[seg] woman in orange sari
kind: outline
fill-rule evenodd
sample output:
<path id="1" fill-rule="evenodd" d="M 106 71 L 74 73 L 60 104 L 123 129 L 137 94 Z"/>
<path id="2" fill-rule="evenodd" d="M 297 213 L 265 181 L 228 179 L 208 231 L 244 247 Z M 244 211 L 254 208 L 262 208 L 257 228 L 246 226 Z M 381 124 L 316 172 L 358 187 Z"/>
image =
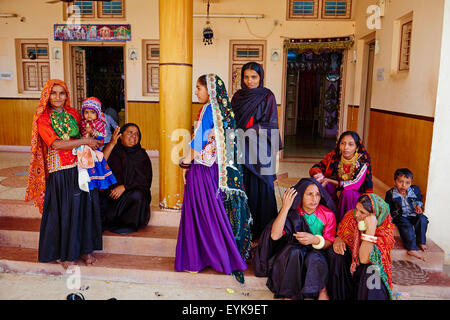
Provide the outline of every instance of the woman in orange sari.
<path id="1" fill-rule="evenodd" d="M 392 273 L 391 266 L 392 262 L 390 254 L 394 246 L 394 226 L 391 222 L 389 207 L 383 199 L 374 193 L 362 195 L 358 200 L 354 210 L 348 211 L 339 225 L 336 238 L 333 244 L 333 249 L 330 255 L 331 264 L 330 268 L 334 269 L 337 274 L 344 272 L 346 276 L 340 279 L 338 294 L 334 299 L 338 300 L 345 299 L 370 300 L 385 300 L 392 299 Z"/>
<path id="2" fill-rule="evenodd" d="M 39 105 L 33 118 L 32 131 L 30 168 L 25 200 L 34 202 L 42 214 L 40 233 L 38 259 L 41 262 L 57 261 L 66 269 L 80 257 L 88 264 L 93 264 L 96 259 L 92 254 L 93 250 L 102 250 L 102 233 L 98 191 L 82 192 L 79 187 L 77 163 L 77 157 L 71 150 L 85 144 L 95 150 L 99 146 L 99 142 L 93 138 L 85 138 L 79 139 L 79 125 L 82 118 L 76 109 L 70 107 L 69 92 L 65 83 L 60 80 L 49 80 L 45 85 L 42 91 Z"/>

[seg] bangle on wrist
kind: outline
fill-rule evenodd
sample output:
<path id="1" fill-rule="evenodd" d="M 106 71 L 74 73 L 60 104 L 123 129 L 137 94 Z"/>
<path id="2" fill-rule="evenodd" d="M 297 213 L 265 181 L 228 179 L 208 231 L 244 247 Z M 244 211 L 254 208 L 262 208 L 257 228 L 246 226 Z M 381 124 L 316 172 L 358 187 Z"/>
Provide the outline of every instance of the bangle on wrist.
<path id="1" fill-rule="evenodd" d="M 319 235 L 314 235 L 320 239 L 320 240 L 319 244 L 315 245 L 312 245 L 314 249 L 315 249 L 319 250 L 323 248 L 325 244 L 325 238 L 324 240 L 323 236 Z"/>
<path id="2" fill-rule="evenodd" d="M 362 235 L 361 233 L 361 240 L 370 242 L 376 244 L 377 242 L 377 238 L 376 236 L 368 235 L 363 233 Z"/>

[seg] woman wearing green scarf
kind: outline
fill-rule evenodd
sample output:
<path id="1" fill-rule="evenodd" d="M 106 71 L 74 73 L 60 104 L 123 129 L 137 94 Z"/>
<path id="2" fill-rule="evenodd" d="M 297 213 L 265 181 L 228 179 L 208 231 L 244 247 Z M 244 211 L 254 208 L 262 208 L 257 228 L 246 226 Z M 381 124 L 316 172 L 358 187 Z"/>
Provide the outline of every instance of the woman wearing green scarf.
<path id="1" fill-rule="evenodd" d="M 390 253 L 394 246 L 394 226 L 391 222 L 389 207 L 383 199 L 374 193 L 361 195 L 354 210 L 348 211 L 339 225 L 336 239 L 333 245 L 334 254 L 332 260 L 332 267 L 336 274 L 342 273 L 346 274 L 336 286 L 341 288 L 339 296 L 333 298 L 340 299 L 377 300 L 392 299 L 392 272 L 391 268 L 392 262 Z"/>

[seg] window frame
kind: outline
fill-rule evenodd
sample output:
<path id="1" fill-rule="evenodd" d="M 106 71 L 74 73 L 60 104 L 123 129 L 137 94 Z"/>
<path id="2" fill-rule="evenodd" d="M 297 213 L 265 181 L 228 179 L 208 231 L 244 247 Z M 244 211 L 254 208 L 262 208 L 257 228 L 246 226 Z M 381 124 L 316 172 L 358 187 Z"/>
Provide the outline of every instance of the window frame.
<path id="1" fill-rule="evenodd" d="M 146 96 L 159 95 L 159 63 L 160 59 L 158 54 L 158 58 L 150 56 L 148 56 L 149 50 L 148 52 L 148 47 L 156 47 L 160 50 L 160 41 L 155 39 L 142 39 L 142 46 L 143 76 L 142 81 L 143 79 L 143 88 L 142 86 L 143 95 Z M 152 87 L 152 82 L 148 75 L 149 75 L 148 70 L 149 66 L 151 68 L 157 67 L 158 71 L 158 87 L 152 93 L 149 89 L 149 80 Z"/>
<path id="2" fill-rule="evenodd" d="M 76 0 L 72 3 L 79 1 L 83 2 L 90 1 L 93 3 L 93 13 L 90 15 L 86 15 L 80 14 L 80 20 L 103 20 L 107 19 L 120 20 L 126 20 L 126 0 L 113 0 L 110 2 L 115 2 L 120 1 L 122 4 L 122 14 L 118 15 L 110 14 L 112 15 L 102 13 L 103 3 L 102 1 L 84 0 Z M 64 15 L 64 21 L 68 20 L 72 15 L 67 12 L 70 4 L 65 2 L 63 7 Z"/>
<path id="3" fill-rule="evenodd" d="M 287 3 L 287 14 L 286 19 L 289 20 L 315 20 L 319 18 L 319 5 L 320 0 L 304 0 L 306 1 L 310 1 L 314 2 L 313 6 L 314 6 L 313 12 L 314 10 L 314 12 L 312 16 L 306 15 L 302 16 L 296 15 L 295 16 L 293 12 L 294 2 L 298 0 L 288 0 Z"/>
<path id="4" fill-rule="evenodd" d="M 411 50 L 412 46 L 411 45 L 412 39 L 413 25 L 413 21 L 412 17 L 410 17 L 401 22 L 400 27 L 400 43 L 398 69 L 399 72 L 406 72 L 410 70 L 411 62 Z M 404 55 L 404 38 L 405 34 L 404 29 L 408 24 L 410 26 L 410 30 L 408 31 L 409 37 L 408 42 L 409 40 L 409 44 L 407 47 L 408 51 L 407 58 L 408 56 L 407 63 L 406 62 L 407 67 L 404 67 L 405 63 L 403 59 Z"/>
<path id="5" fill-rule="evenodd" d="M 116 14 L 104 14 L 103 11 L 104 2 L 102 1 L 97 2 L 97 18 L 102 19 L 124 19 L 125 17 L 125 0 L 113 0 L 112 1 L 108 3 L 110 4 L 113 2 L 118 2 L 120 1 L 122 6 L 122 12 L 120 15 Z"/>
<path id="6" fill-rule="evenodd" d="M 16 63 L 18 87 L 18 93 L 37 93 L 41 92 L 46 82 L 51 78 L 50 59 L 50 48 L 48 39 L 33 39 L 28 38 L 24 39 L 15 39 L 16 59 Z M 36 52 L 39 47 L 46 47 L 47 51 L 47 55 L 39 58 L 37 54 L 35 59 L 32 59 L 24 57 L 24 49 L 26 50 L 26 45 L 36 47 Z M 33 65 L 36 67 L 37 85 L 35 90 L 25 84 L 30 75 L 26 73 L 27 65 Z M 47 78 L 43 77 L 44 72 L 47 72 Z M 47 71 L 42 70 L 43 66 Z"/>
<path id="7" fill-rule="evenodd" d="M 237 90 L 234 91 L 233 71 L 235 66 L 241 67 L 247 63 L 253 61 L 261 64 L 265 70 L 266 58 L 266 54 L 267 40 L 230 40 L 229 72 L 228 91 L 230 98 L 240 87 L 240 81 L 237 82 Z M 245 59 L 241 58 L 235 59 L 235 49 L 240 47 L 247 47 L 251 48 L 256 47 L 260 47 L 261 53 L 257 59 Z M 240 73 L 239 76 L 240 79 Z"/>
<path id="8" fill-rule="evenodd" d="M 352 9 L 353 1 L 351 0 L 321 0 L 322 3 L 321 8 L 321 18 L 325 20 L 331 20 L 329 19 L 340 20 L 347 20 L 351 19 L 352 13 Z M 335 16 L 337 15 L 332 16 L 328 16 L 325 14 L 326 6 L 327 2 L 331 2 L 329 1 L 340 2 L 346 2 L 346 15 L 344 16 Z"/>
<path id="9" fill-rule="evenodd" d="M 294 1 L 298 0 L 286 0 L 286 20 L 291 21 L 318 20 L 352 20 L 353 0 L 336 0 L 336 2 L 346 2 L 347 12 L 346 16 L 328 16 L 325 14 L 325 10 L 327 2 L 335 0 L 309 0 L 314 2 L 314 10 L 315 12 L 313 16 L 301 16 L 293 14 L 293 9 Z"/>

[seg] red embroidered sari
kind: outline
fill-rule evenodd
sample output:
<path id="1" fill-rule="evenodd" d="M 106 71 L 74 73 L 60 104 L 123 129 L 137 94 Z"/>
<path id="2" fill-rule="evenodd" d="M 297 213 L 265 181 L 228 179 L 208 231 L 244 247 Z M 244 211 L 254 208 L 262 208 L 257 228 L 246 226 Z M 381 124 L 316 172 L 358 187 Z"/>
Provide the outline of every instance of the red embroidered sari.
<path id="1" fill-rule="evenodd" d="M 47 157 L 48 147 L 46 142 L 53 141 L 58 139 L 53 131 L 47 128 L 43 131 L 41 127 L 41 132 L 47 132 L 45 142 L 39 131 L 38 121 L 41 115 L 45 116 L 49 109 L 48 104 L 53 86 L 58 85 L 62 86 L 65 89 L 67 98 L 64 105 L 64 109 L 77 119 L 79 123 L 80 117 L 77 111 L 70 107 L 69 91 L 66 84 L 62 80 L 55 79 L 47 81 L 42 91 L 39 105 L 33 118 L 32 128 L 31 151 L 31 155 L 29 172 L 26 192 L 25 197 L 25 201 L 34 201 L 34 205 L 39 208 L 41 215 L 43 211 L 43 205 L 45 196 L 46 184 L 48 177 Z"/>

